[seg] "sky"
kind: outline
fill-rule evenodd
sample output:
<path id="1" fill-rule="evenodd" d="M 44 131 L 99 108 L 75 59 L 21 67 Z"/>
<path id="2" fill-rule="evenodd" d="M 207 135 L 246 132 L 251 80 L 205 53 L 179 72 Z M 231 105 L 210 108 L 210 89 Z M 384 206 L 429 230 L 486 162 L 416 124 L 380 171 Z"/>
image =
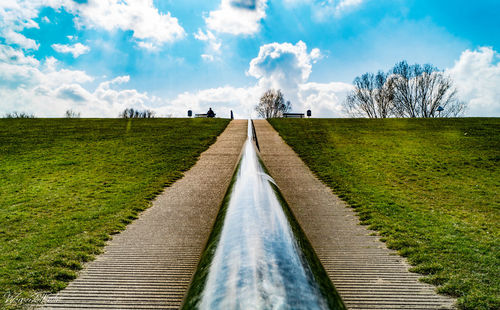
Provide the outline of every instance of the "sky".
<path id="1" fill-rule="evenodd" d="M 314 117 L 346 117 L 342 104 L 351 89 L 354 78 L 366 72 L 387 71 L 403 59 L 410 63 L 433 64 L 452 78 L 459 98 L 469 104 L 465 116 L 500 116 L 500 1 L 496 0 L 274 0 L 26 0 L 0 0 L 0 116 L 16 111 L 43 117 L 62 117 L 69 109 L 84 117 L 116 117 L 126 108 L 151 109 L 160 117 L 185 117 L 189 109 L 196 113 L 205 113 L 210 106 L 221 117 L 228 117 L 231 109 L 237 118 L 256 117 L 255 108 L 261 95 L 269 88 L 280 89 L 291 103 L 293 112 L 304 112 L 311 108 Z"/>

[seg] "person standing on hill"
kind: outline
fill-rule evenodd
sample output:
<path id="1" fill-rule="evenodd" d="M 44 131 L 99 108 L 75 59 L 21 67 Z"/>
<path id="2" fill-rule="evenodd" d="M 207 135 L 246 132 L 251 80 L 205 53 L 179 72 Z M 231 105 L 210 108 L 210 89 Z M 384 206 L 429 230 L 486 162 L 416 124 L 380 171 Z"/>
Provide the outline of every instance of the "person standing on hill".
<path id="1" fill-rule="evenodd" d="M 210 107 L 207 113 L 207 117 L 210 118 L 214 118 L 216 114 L 214 112 L 211 107 Z"/>

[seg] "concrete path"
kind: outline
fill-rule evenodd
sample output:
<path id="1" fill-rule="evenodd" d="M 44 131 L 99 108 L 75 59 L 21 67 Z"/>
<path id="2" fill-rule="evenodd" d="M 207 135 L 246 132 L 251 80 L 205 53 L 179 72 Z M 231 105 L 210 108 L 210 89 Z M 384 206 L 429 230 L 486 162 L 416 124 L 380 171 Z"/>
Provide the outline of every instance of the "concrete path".
<path id="1" fill-rule="evenodd" d="M 247 136 L 247 120 L 236 120 L 231 123 L 212 146 L 202 154 L 198 162 L 182 178 L 168 188 L 153 202 L 153 206 L 141 214 L 140 218 L 129 225 L 126 230 L 113 238 L 105 248 L 103 254 L 98 256 L 96 260 L 88 264 L 79 277 L 57 295 L 51 297 L 41 309 L 178 309 L 194 272 L 237 163 L 244 142 Z"/>
<path id="2" fill-rule="evenodd" d="M 281 138 L 265 119 L 254 121 L 260 146 L 262 159 L 281 190 L 329 275 L 349 309 L 453 309 L 454 300 L 435 293 L 434 287 L 418 281 L 419 276 L 408 271 L 409 266 L 402 257 L 390 250 L 375 236 L 370 236 L 371 232 L 361 225 L 354 211 L 332 193 L 331 189 L 318 180 L 296 154 Z"/>

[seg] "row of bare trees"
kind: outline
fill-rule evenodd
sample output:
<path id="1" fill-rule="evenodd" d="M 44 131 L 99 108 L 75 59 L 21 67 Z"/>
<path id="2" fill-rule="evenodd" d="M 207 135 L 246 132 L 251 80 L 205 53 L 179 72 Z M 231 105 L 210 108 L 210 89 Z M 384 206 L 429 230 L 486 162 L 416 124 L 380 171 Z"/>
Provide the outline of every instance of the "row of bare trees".
<path id="1" fill-rule="evenodd" d="M 25 112 L 19 112 L 13 111 L 15 112 L 5 114 L 4 118 L 23 118 L 21 119 L 30 118 L 35 118 L 35 116 L 34 114 L 30 114 Z"/>
<path id="2" fill-rule="evenodd" d="M 452 79 L 443 72 L 431 65 L 409 65 L 406 61 L 402 61 L 397 64 L 387 73 L 380 71 L 376 74 L 366 73 L 354 79 L 354 90 L 348 95 L 344 105 L 348 113 L 354 117 L 385 118 L 393 116 L 410 118 L 423 117 L 455 117 L 461 115 L 465 110 L 466 104 L 458 99 Z"/>
<path id="3" fill-rule="evenodd" d="M 155 112 L 150 110 L 136 110 L 132 108 L 127 108 L 120 113 L 119 117 L 124 118 L 155 118 Z M 13 112 L 5 115 L 4 118 L 35 118 L 35 114 L 30 114 L 23 112 Z M 81 114 L 80 112 L 76 112 L 70 109 L 65 111 L 65 118 L 80 118 Z"/>
<path id="4" fill-rule="evenodd" d="M 122 118 L 154 118 L 155 116 L 155 112 L 150 110 L 136 110 L 132 108 L 128 108 L 121 112 L 119 116 Z"/>

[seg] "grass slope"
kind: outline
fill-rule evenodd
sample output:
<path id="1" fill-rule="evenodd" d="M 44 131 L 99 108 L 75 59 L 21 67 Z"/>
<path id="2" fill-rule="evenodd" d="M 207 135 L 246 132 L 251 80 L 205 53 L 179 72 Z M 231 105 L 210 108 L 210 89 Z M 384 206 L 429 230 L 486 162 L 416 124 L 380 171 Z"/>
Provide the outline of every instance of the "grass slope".
<path id="1" fill-rule="evenodd" d="M 357 210 L 363 223 L 378 231 L 390 248 L 396 249 L 414 265 L 413 271 L 426 275 L 422 280 L 439 286 L 440 292 L 459 297 L 459 307 L 463 309 L 500 309 L 500 199 L 499 195 L 500 175 L 499 167 L 500 153 L 500 119 L 397 119 L 379 120 L 357 119 L 307 119 L 295 120 L 275 119 L 269 120 L 272 125 L 320 179 Z"/>
<path id="2" fill-rule="evenodd" d="M 121 230 L 143 210 L 148 207 L 150 201 L 166 186 L 171 184 L 196 162 L 197 158 L 216 138 L 230 121 L 219 119 L 136 119 L 132 120 L 46 119 L 0 119 L 0 309 L 14 308 L 41 296 L 39 292 L 54 292 L 66 286 L 67 282 L 75 277 L 82 264 L 98 253 L 110 235 Z"/>

